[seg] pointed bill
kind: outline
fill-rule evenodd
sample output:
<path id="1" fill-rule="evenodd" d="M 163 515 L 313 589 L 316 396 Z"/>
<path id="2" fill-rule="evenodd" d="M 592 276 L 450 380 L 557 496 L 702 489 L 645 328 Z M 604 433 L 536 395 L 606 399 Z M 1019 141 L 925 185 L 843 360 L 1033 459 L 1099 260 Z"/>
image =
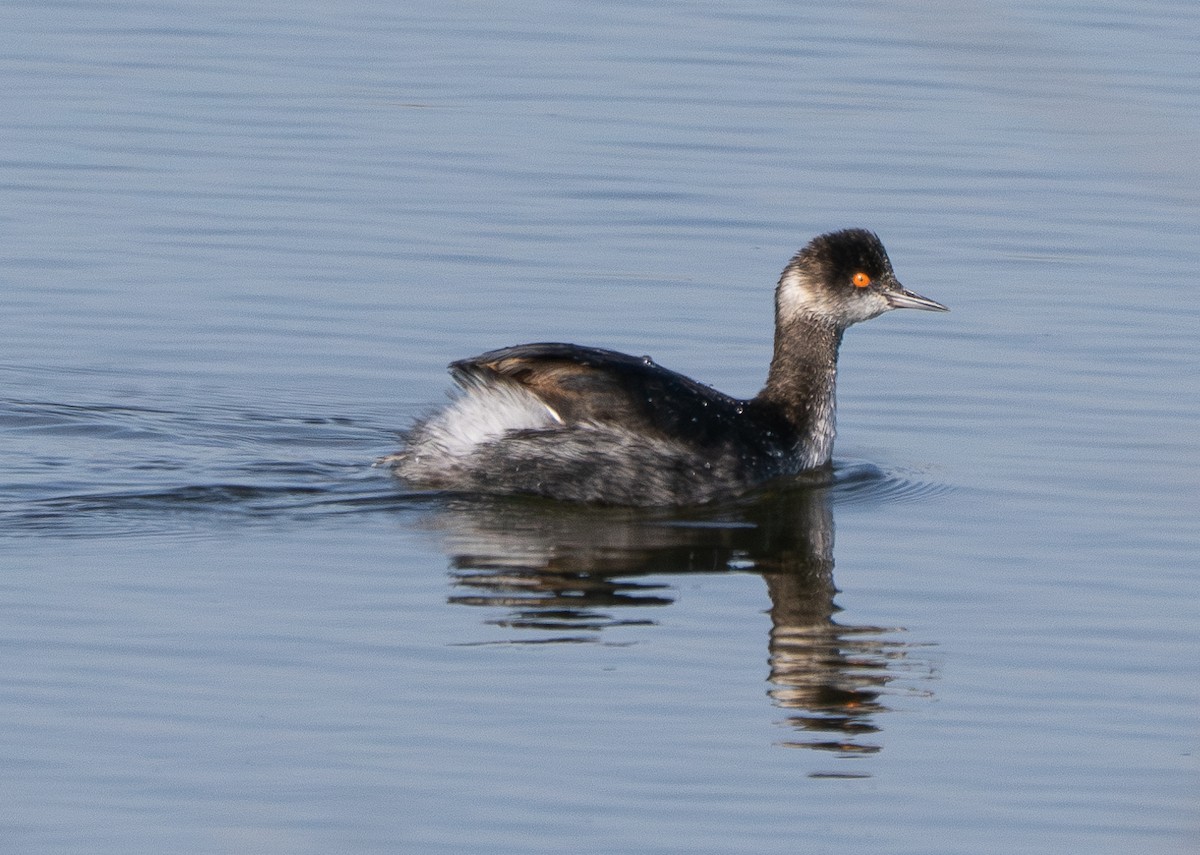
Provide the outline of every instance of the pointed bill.
<path id="1" fill-rule="evenodd" d="M 897 289 L 885 291 L 884 295 L 891 308 L 907 308 L 946 312 L 950 309 L 942 304 L 901 287 L 897 287 Z"/>

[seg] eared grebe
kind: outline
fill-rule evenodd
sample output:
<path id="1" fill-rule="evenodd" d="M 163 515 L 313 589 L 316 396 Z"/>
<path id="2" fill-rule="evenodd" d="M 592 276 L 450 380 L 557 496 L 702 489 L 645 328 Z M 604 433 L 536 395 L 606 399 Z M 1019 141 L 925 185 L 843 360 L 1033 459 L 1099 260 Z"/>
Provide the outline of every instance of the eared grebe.
<path id="1" fill-rule="evenodd" d="M 753 399 L 739 400 L 657 365 L 649 358 L 562 343 L 521 344 L 452 363 L 449 370 L 462 392 L 450 406 L 411 428 L 403 451 L 383 460 L 413 486 L 493 494 L 529 494 L 573 501 L 631 505 L 693 504 L 731 495 L 773 478 L 812 471 L 829 473 L 835 429 L 835 379 L 839 344 L 847 327 L 899 307 L 947 312 L 946 306 L 902 288 L 878 237 L 867 230 L 849 229 L 819 236 L 798 252 L 784 269 L 776 290 L 774 352 L 765 387 Z"/>

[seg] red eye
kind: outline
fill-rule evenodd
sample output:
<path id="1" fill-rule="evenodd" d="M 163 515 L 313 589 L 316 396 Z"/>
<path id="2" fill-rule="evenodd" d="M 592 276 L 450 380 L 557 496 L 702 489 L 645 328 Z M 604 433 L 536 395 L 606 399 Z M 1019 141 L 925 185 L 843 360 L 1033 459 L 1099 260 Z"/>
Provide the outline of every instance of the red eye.
<path id="1" fill-rule="evenodd" d="M 868 287 L 871 283 L 871 277 L 865 273 L 860 271 L 854 274 L 851 279 L 853 285 L 858 288 L 863 288 Z"/>

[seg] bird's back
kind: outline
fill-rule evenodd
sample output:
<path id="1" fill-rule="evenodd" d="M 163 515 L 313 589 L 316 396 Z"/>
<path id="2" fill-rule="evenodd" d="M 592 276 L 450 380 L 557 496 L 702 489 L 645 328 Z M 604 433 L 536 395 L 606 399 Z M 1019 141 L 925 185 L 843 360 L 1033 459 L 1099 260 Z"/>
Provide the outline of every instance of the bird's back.
<path id="1" fill-rule="evenodd" d="M 638 357 L 614 351 L 559 343 L 536 343 L 503 348 L 450 364 L 455 379 L 466 388 L 482 383 L 514 383 L 533 394 L 550 408 L 565 425 L 588 423 L 667 438 L 705 449 L 725 442 L 739 429 L 747 403 L 656 364 L 648 357 Z"/>

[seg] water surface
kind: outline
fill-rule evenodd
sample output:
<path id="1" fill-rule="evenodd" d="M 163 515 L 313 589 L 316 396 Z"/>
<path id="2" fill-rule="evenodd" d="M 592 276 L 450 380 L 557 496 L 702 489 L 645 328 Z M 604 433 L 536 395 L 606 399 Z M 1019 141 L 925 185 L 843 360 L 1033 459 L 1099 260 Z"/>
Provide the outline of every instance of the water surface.
<path id="1" fill-rule="evenodd" d="M 1195 299 L 1200 14 L 1188 3 L 847 4 L 831 9 L 633 1 L 607 4 L 156 4 L 10 3 L 0 13 L 1 128 L 0 509 L 0 833 L 20 852 L 824 852 L 1191 852 L 1199 839 L 1197 638 L 1200 373 Z M 724 505 L 680 511 L 604 510 L 407 493 L 371 462 L 396 448 L 396 431 L 443 400 L 445 362 L 498 346 L 552 338 L 630 351 L 742 396 L 758 390 L 770 355 L 772 286 L 787 258 L 814 233 L 853 224 L 878 230 L 905 285 L 952 306 L 951 315 L 896 312 L 848 332 L 841 359 L 837 483 L 827 490 L 775 489 Z"/>

